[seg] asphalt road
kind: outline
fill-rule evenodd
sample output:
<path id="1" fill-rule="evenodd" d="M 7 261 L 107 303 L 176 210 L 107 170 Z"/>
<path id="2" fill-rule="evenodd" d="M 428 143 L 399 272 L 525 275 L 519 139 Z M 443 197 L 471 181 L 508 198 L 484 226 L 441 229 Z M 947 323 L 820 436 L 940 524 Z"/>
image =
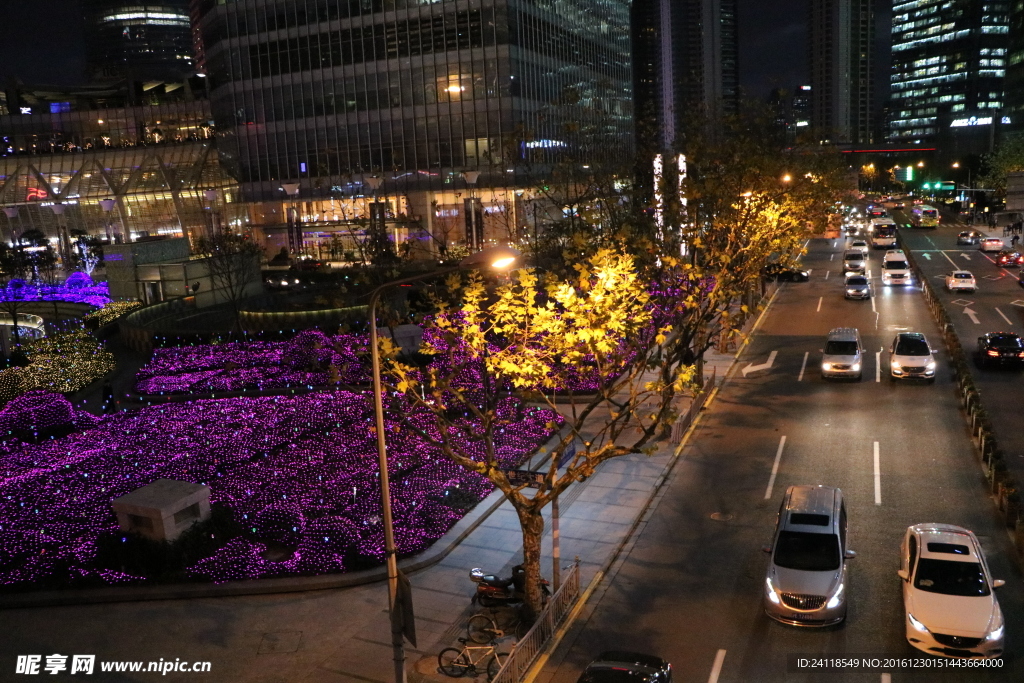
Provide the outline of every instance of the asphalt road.
<path id="1" fill-rule="evenodd" d="M 783 286 L 738 367 L 762 364 L 776 351 L 772 367 L 734 376 L 725 384 L 675 468 L 664 494 L 620 566 L 552 660 L 541 681 L 573 682 L 591 658 L 604 649 L 634 649 L 658 654 L 673 663 L 678 683 L 736 683 L 786 681 L 1010 681 L 1024 678 L 1024 586 L 1011 558 L 1012 547 L 994 512 L 959 409 L 945 354 L 940 352 L 936 384 L 891 384 L 878 367 L 886 368 L 887 350 L 896 331 L 923 331 L 935 346 L 942 346 L 918 288 L 882 288 L 878 279 L 880 251 L 869 257 L 876 290 L 875 302 L 843 300 L 840 267 L 843 241 L 814 240 L 803 263 L 812 270 L 810 283 Z M 1007 619 L 1006 654 L 1002 669 L 890 669 L 885 672 L 787 672 L 787 655 L 796 654 L 929 658 L 905 643 L 897 548 L 907 526 L 919 522 L 947 522 L 971 528 L 981 539 L 995 577 L 1008 580 L 998 595 Z M 787 485 L 824 484 L 843 488 L 849 509 L 850 545 L 859 555 L 850 561 L 849 612 L 845 624 L 825 630 L 793 628 L 773 622 L 761 612 L 762 588 L 767 556 L 760 549 L 770 541 L 777 510 Z M 825 382 L 818 369 L 825 334 L 837 326 L 859 327 L 868 354 L 863 382 Z M 769 485 L 783 436 L 776 478 Z M 876 442 L 879 454 L 877 475 L 873 456 Z"/>
<path id="2" fill-rule="evenodd" d="M 975 247 L 956 246 L 956 233 L 963 228 L 947 223 L 935 230 L 901 229 L 901 236 L 919 265 L 929 278 L 952 320 L 960 341 L 966 352 L 973 353 L 977 345 L 977 337 L 986 332 L 1005 331 L 1024 334 L 1024 289 L 1017 282 L 1018 268 L 1001 268 L 995 265 L 990 254 L 984 254 Z M 1020 430 L 1020 408 L 1024 403 L 1024 377 L 1019 369 L 983 369 L 973 366 L 972 373 L 982 395 L 982 404 L 991 416 L 1000 446 L 1008 456 L 1007 463 L 1020 480 L 1024 480 L 1024 431 Z M 941 275 L 953 270 L 953 263 L 974 273 L 979 289 L 973 294 L 946 292 Z M 1003 237 L 1000 229 L 994 236 Z"/>

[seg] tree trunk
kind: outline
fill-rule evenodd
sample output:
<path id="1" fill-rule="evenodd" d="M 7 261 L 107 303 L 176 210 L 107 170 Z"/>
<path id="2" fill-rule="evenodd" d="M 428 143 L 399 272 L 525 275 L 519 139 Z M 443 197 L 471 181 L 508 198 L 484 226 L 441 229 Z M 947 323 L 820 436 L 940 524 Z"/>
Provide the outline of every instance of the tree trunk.
<path id="1" fill-rule="evenodd" d="M 518 511 L 523 539 L 523 566 L 525 570 L 525 585 L 526 599 L 524 603 L 525 616 L 529 621 L 533 620 L 543 607 L 543 603 L 541 587 L 541 543 L 544 530 L 544 521 L 541 508 L 532 507 Z"/>

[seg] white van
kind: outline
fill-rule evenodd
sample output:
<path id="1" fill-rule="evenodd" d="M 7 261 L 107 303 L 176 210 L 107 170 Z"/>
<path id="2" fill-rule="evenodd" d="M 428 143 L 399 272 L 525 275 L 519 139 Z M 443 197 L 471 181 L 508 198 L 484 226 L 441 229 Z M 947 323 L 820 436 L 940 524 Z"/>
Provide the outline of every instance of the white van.
<path id="1" fill-rule="evenodd" d="M 912 277 L 908 261 L 903 251 L 899 250 L 892 250 L 887 251 L 883 259 L 881 269 L 883 285 L 908 285 L 912 284 Z"/>

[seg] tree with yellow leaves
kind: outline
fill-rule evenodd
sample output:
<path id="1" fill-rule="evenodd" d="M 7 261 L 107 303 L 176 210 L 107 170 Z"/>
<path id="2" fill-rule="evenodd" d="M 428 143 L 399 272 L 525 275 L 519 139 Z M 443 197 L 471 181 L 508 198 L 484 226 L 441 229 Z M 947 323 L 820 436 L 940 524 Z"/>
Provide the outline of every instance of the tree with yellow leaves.
<path id="1" fill-rule="evenodd" d="M 575 482 L 586 480 L 603 461 L 628 454 L 653 452 L 658 435 L 677 417 L 672 402 L 692 381 L 692 368 L 663 306 L 664 293 L 653 289 L 636 267 L 632 256 L 605 248 L 577 267 L 572 280 L 545 278 L 530 270 L 518 271 L 512 281 L 490 291 L 477 275 L 461 288 L 461 302 L 456 308 L 441 307 L 423 349 L 436 358 L 426 369 L 402 363 L 390 348 L 391 413 L 410 416 L 403 424 L 460 466 L 488 477 L 514 506 L 522 526 L 527 605 L 533 611 L 541 609 L 540 571 L 541 539 L 544 531 L 543 508 Z M 514 424 L 531 401 L 561 414 L 564 435 L 549 455 L 538 489 L 511 482 L 494 450 L 493 434 Z M 587 378 L 586 394 L 574 390 L 571 382 L 582 372 Z M 558 468 L 559 459 L 575 441 L 578 447 L 563 469 Z M 560 420 L 552 419 L 549 426 L 555 431 Z"/>

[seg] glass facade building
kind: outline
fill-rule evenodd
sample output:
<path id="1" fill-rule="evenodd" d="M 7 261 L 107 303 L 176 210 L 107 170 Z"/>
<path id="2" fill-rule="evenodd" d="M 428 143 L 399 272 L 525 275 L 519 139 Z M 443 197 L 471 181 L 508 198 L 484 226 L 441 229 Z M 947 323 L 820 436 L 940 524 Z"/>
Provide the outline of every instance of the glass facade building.
<path id="1" fill-rule="evenodd" d="M 891 107 L 889 133 L 890 141 L 908 144 L 937 144 L 950 154 L 980 152 L 990 149 L 998 128 L 1011 120 L 1004 111 L 1004 78 L 1009 40 L 1010 0 L 911 0 L 894 2 L 892 24 Z"/>
<path id="2" fill-rule="evenodd" d="M 81 0 L 84 14 L 87 62 L 88 68 L 94 78 L 127 78 L 137 81 L 160 80 L 179 80 L 191 76 L 195 71 L 195 58 L 189 13 L 188 0 Z"/>
<path id="3" fill-rule="evenodd" d="M 5 239 L 37 228 L 54 239 L 64 230 L 77 230 L 112 241 L 128 241 L 157 236 L 187 236 L 194 239 L 229 224 L 243 228 L 247 217 L 244 205 L 231 202 L 237 197 L 237 184 L 219 165 L 208 99 L 202 96 L 201 79 L 194 79 L 195 91 L 189 83 L 163 83 L 141 94 L 129 94 L 127 86 L 85 86 L 74 89 L 10 89 L 0 95 L 0 205 L 7 216 L 0 216 L 0 229 Z M 143 98 L 143 104 L 129 107 L 128 100 Z"/>
<path id="4" fill-rule="evenodd" d="M 438 220 L 457 217 L 467 196 L 477 193 L 486 216 L 511 197 L 508 192 L 528 186 L 538 170 L 560 158 L 586 158 L 587 150 L 629 149 L 633 128 L 628 1 L 624 0 L 269 0 L 198 0 L 200 28 L 221 157 L 238 178 L 245 201 L 264 202 L 268 225 L 296 211 L 303 221 L 329 222 L 342 204 L 364 210 L 352 199 L 372 194 L 367 179 L 375 175 L 384 183 L 372 193 L 387 199 L 392 215 L 405 212 L 430 232 Z"/>

